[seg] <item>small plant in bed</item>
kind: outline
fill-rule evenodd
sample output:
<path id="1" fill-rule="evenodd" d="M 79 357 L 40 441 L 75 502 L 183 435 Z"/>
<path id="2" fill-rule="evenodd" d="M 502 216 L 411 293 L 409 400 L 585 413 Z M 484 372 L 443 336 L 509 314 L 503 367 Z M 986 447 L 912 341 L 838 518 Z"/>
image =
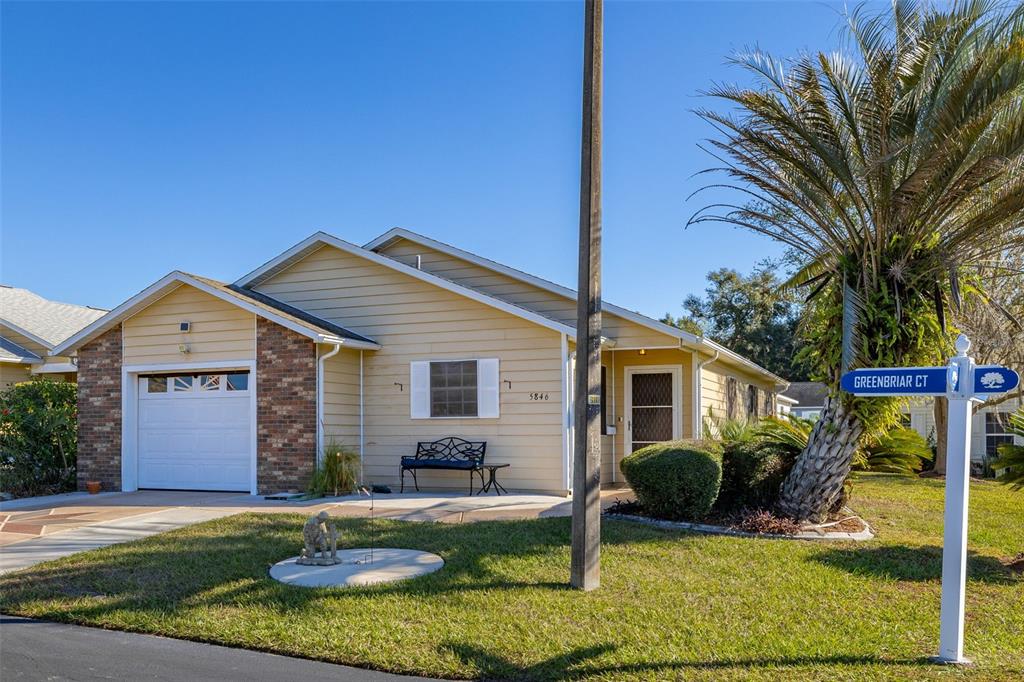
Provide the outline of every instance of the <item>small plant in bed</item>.
<path id="1" fill-rule="evenodd" d="M 321 460 L 318 464 L 309 486 L 308 492 L 310 496 L 319 497 L 330 495 L 336 496 L 352 493 L 356 489 L 359 470 L 359 457 L 358 453 L 332 440 L 324 446 Z"/>

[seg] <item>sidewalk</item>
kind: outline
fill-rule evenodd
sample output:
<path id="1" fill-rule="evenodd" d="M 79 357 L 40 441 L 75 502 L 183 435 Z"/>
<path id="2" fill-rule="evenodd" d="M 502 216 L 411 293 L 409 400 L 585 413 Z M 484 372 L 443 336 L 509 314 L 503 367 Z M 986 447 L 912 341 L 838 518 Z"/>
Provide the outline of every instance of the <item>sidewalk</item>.
<path id="1" fill-rule="evenodd" d="M 227 493 L 184 491 L 141 491 L 130 493 L 111 493 L 91 496 L 74 494 L 16 501 L 18 509 L 0 511 L 0 574 L 79 552 L 146 537 L 189 525 L 244 512 L 314 514 L 324 510 L 337 517 L 368 517 L 371 512 L 371 500 L 363 495 L 300 501 L 270 501 L 243 493 Z M 520 494 L 471 496 L 460 493 L 409 493 L 376 495 L 372 503 L 374 517 L 408 521 L 454 523 L 566 516 L 572 515 L 570 498 L 547 495 Z M 602 490 L 602 507 L 619 498 L 631 496 L 630 490 Z"/>

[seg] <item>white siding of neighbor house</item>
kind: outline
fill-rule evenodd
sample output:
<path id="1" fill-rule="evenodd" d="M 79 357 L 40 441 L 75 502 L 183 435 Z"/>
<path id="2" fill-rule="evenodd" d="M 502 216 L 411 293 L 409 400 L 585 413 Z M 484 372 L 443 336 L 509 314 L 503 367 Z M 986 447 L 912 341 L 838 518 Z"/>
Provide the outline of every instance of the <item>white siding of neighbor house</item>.
<path id="1" fill-rule="evenodd" d="M 374 339 L 384 347 L 378 351 L 364 351 L 364 467 L 366 483 L 397 484 L 401 456 L 414 454 L 417 441 L 453 436 L 488 441 L 486 462 L 512 464 L 498 476 L 506 487 L 524 490 L 562 491 L 561 361 L 560 336 L 557 332 L 340 250 L 326 245 L 256 287 L 259 291 Z M 497 358 L 500 362 L 500 417 L 492 419 L 412 419 L 410 415 L 410 363 L 419 360 L 447 360 Z M 420 472 L 421 488 L 460 488 L 468 483 L 465 472 Z M 325 383 L 326 404 L 343 404 L 347 399 L 336 394 L 352 390 L 340 380 Z M 351 383 L 351 367 L 331 371 L 336 378 L 346 373 Z M 530 400 L 531 393 L 547 394 L 547 400 Z"/>
<path id="2" fill-rule="evenodd" d="M 255 324 L 254 314 L 188 285 L 182 285 L 123 322 L 123 351 L 125 364 L 204 362 L 224 360 L 251 360 L 256 358 Z M 179 322 L 192 322 L 192 332 L 184 333 L 179 332 Z M 179 344 L 188 344 L 192 350 L 187 354 L 180 352 Z"/>
<path id="3" fill-rule="evenodd" d="M 1005 414 L 1015 412 L 1021 404 L 1014 398 L 991 408 L 983 407 L 972 416 L 971 453 L 971 461 L 980 462 L 984 461 L 986 450 L 986 414 L 994 411 Z M 911 427 L 931 443 L 935 441 L 934 405 L 931 399 L 910 401 L 903 411 L 910 414 L 911 422 Z"/>

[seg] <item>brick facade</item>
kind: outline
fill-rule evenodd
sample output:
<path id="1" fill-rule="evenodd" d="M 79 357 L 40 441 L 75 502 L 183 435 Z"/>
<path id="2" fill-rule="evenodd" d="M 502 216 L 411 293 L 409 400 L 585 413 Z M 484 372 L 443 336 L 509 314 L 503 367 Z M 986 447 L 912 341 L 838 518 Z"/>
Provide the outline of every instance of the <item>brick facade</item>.
<path id="1" fill-rule="evenodd" d="M 315 466 L 317 419 L 317 365 L 315 344 L 312 340 L 257 316 L 256 329 L 257 353 L 257 483 L 260 494 L 284 491 L 302 491 L 307 485 Z"/>
<path id="2" fill-rule="evenodd" d="M 122 422 L 121 387 L 122 351 L 122 326 L 117 325 L 83 347 L 78 351 L 78 385 L 77 406 L 78 416 L 77 483 L 79 489 L 84 490 L 86 481 L 99 480 L 105 491 L 121 490 L 121 444 Z"/>

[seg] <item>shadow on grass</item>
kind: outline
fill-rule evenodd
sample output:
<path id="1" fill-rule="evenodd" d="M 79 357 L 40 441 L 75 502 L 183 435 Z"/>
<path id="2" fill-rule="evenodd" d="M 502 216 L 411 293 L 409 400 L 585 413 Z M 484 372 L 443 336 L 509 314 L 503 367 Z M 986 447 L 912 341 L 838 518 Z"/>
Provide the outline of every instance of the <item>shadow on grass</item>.
<path id="1" fill-rule="evenodd" d="M 942 571 L 942 548 L 938 546 L 926 546 L 912 547 L 904 545 L 891 545 L 869 548 L 838 548 L 826 550 L 809 557 L 810 560 L 854 574 L 908 581 L 940 580 Z M 998 559 L 969 552 L 967 563 L 967 580 L 998 584 L 1006 584 L 1019 581 Z"/>
<path id="2" fill-rule="evenodd" d="M 640 663 L 602 664 L 595 660 L 614 653 L 617 647 L 611 643 L 578 648 L 525 667 L 519 666 L 478 646 L 453 642 L 444 642 L 437 648 L 440 652 L 454 654 L 462 663 L 477 669 L 479 679 L 566 680 L 581 679 L 598 676 L 606 676 L 610 678 L 631 673 L 670 673 L 674 671 L 761 667 L 789 667 L 835 665 L 855 666 L 860 665 L 928 665 L 931 660 L 925 657 L 913 659 L 885 659 L 873 656 L 838 655 L 817 657 L 811 656 L 765 658 L 727 659 L 708 661 L 647 661 Z"/>
<path id="3" fill-rule="evenodd" d="M 561 591 L 569 589 L 567 583 L 550 581 L 549 559 L 567 564 L 571 520 L 566 518 L 519 521 L 487 521 L 457 525 L 378 520 L 373 528 L 365 518 L 338 518 L 343 546 L 386 546 L 416 549 L 439 554 L 446 562 L 441 571 L 401 582 L 357 588 L 303 588 L 282 584 L 269 578 L 269 567 L 299 552 L 303 516 L 244 514 L 73 556 L 16 574 L 0 576 L 0 610 L 17 610 L 19 605 L 41 600 L 66 600 L 52 618 L 80 620 L 98 618 L 116 611 L 133 611 L 149 614 L 199 606 L 248 606 L 256 604 L 282 612 L 308 609 L 321 599 L 354 600 L 390 595 L 425 598 L 452 593 L 530 589 Z M 691 535 L 610 523 L 605 525 L 602 541 L 607 545 L 694 540 Z"/>

